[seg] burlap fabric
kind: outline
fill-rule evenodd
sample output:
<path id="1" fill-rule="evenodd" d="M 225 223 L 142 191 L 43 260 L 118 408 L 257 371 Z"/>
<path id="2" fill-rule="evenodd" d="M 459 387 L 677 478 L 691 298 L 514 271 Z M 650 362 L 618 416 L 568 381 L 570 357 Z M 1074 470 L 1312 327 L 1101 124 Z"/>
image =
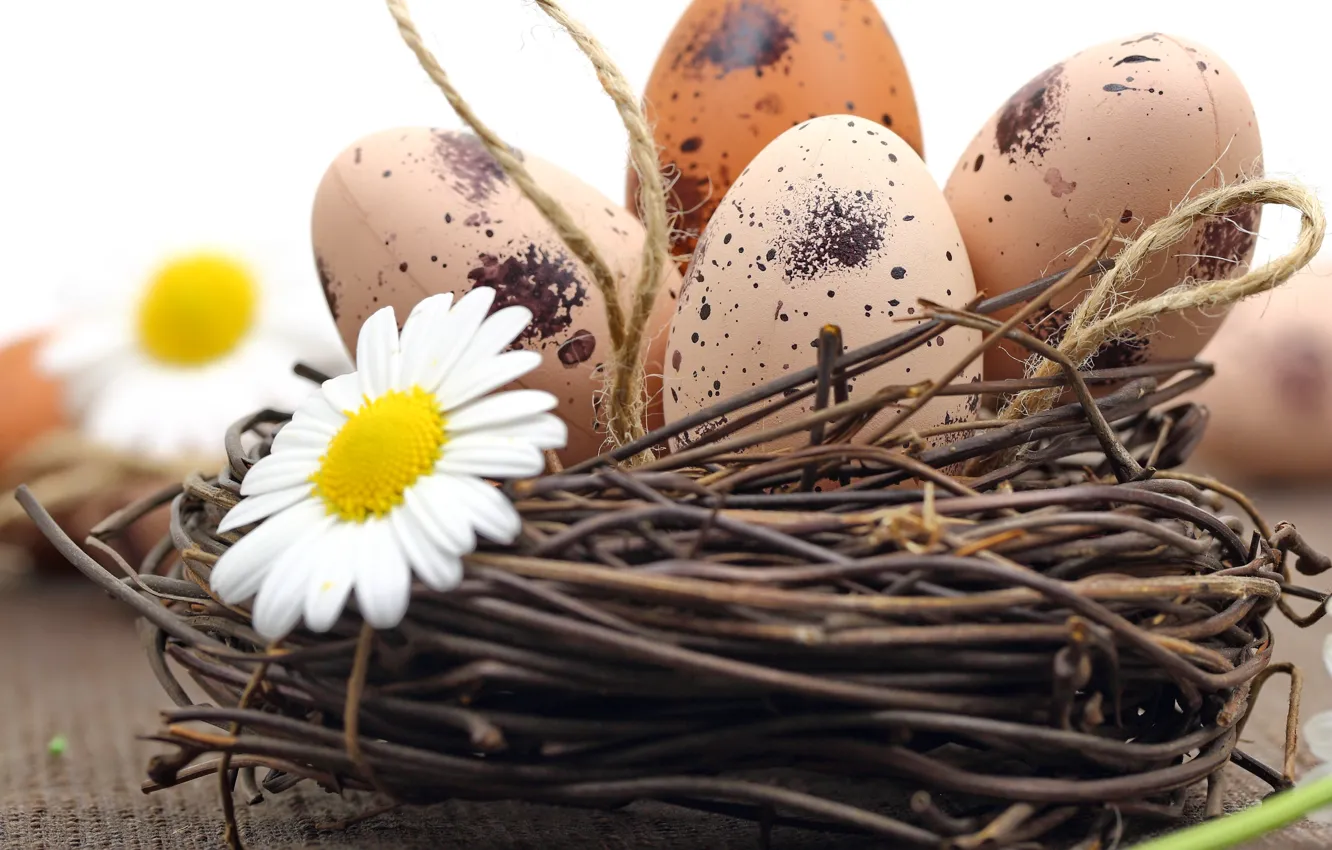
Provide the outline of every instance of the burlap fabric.
<path id="1" fill-rule="evenodd" d="M 120 850 L 219 848 L 220 820 L 215 781 L 203 780 L 148 796 L 140 792 L 146 761 L 160 747 L 134 739 L 155 729 L 158 710 L 170 704 L 144 663 L 131 619 L 121 609 L 76 578 L 0 593 L 0 848 L 116 848 Z M 374 806 L 367 796 L 343 799 L 316 789 L 296 789 L 238 809 L 244 839 L 252 848 L 455 848 L 502 849 L 756 848 L 760 835 L 753 825 L 653 804 L 612 812 L 571 811 L 519 804 L 447 804 L 393 813 L 340 830 L 328 826 Z M 1276 619 L 1278 657 L 1294 660 L 1310 673 L 1305 692 L 1306 713 L 1332 707 L 1332 683 L 1323 672 L 1320 653 L 1324 627 L 1301 632 Z M 1260 499 L 1270 518 L 1290 519 L 1324 551 L 1332 549 L 1332 494 L 1283 494 Z M 1280 680 L 1274 680 L 1242 745 L 1256 755 L 1276 761 L 1284 714 Z M 881 843 L 776 828 L 771 843 L 778 850 L 883 847 Z M 1309 850 L 1332 847 L 1332 830 L 1305 823 L 1250 847 L 1254 850 Z M 863 783 L 837 791 L 841 796 L 889 809 L 895 789 Z M 1261 788 L 1232 767 L 1231 805 L 1247 804 Z M 56 733 L 69 739 L 64 755 L 53 758 L 46 747 Z"/>

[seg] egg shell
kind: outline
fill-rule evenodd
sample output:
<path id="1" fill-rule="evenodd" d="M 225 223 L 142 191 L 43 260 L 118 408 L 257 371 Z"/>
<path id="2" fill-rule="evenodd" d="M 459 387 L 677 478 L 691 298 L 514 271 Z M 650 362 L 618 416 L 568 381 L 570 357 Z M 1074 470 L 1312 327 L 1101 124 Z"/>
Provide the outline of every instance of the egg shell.
<path id="1" fill-rule="evenodd" d="M 918 298 L 958 306 L 974 298 L 975 290 L 965 248 L 944 198 L 922 162 L 907 143 L 877 123 L 846 114 L 813 119 L 778 136 L 742 174 L 707 227 L 688 273 L 671 326 L 666 377 L 668 421 L 693 413 L 726 397 L 816 363 L 816 341 L 824 324 L 838 325 L 850 350 L 904 331 L 909 325 L 898 321 L 919 314 Z M 939 377 L 979 341 L 979 332 L 955 327 L 895 361 L 850 381 L 852 399 L 889 385 L 904 385 Z M 965 396 L 936 398 L 912 422 L 919 429 L 971 419 L 977 400 Z M 807 413 L 810 404 L 794 404 L 764 420 L 767 428 Z M 805 444 L 808 435 L 796 434 L 764 443 L 765 450 Z M 679 438 L 685 446 L 716 425 L 705 425 Z M 981 381 L 981 363 L 974 362 L 962 379 Z M 928 440 L 932 447 L 958 438 L 961 432 Z"/>
<path id="2" fill-rule="evenodd" d="M 983 127 L 954 168 L 945 190 L 967 245 L 979 290 L 995 296 L 1072 264 L 1069 252 L 1095 237 L 1107 221 L 1115 222 L 1117 235 L 1129 239 L 1183 200 L 1218 186 L 1261 175 L 1261 143 L 1252 105 L 1237 75 L 1207 48 L 1167 34 L 1147 33 L 1091 47 L 1041 73 L 1016 92 Z M 1251 259 L 1262 208 L 1254 206 L 1198 224 L 1179 246 L 1156 255 L 1142 271 L 1137 297 L 1149 298 L 1191 277 L 1205 281 L 1239 275 Z M 1225 314 L 1191 311 L 1162 318 L 1146 333 L 1107 345 L 1092 359 L 1095 367 L 1106 368 L 1197 356 Z M 992 350 L 985 366 L 990 380 L 1021 376 L 1028 350 L 1013 343 Z M 1057 341 L 1068 316 L 1086 289 L 1079 289 L 1031 324 L 1036 336 Z"/>
<path id="3" fill-rule="evenodd" d="M 315 261 L 329 306 L 345 344 L 352 352 L 363 321 L 383 306 L 392 306 L 400 324 L 422 298 L 449 291 L 459 296 L 479 285 L 497 289 L 495 309 L 518 304 L 531 308 L 535 318 L 518 344 L 543 354 L 543 364 L 515 385 L 549 391 L 559 399 L 558 415 L 569 425 L 569 444 L 559 457 L 568 465 L 600 452 L 606 438 L 593 401 L 602 394 L 601 366 L 612 350 L 603 299 L 585 265 L 575 259 L 546 220 L 505 174 L 474 135 L 430 128 L 399 128 L 364 137 L 339 155 L 325 174 L 315 197 L 312 226 Z M 618 279 L 625 308 L 639 277 L 644 230 L 635 219 L 604 196 L 562 169 L 529 155 L 522 158 L 536 182 L 560 202 L 598 248 Z M 653 397 L 648 426 L 660 425 L 660 377 L 666 330 L 679 284 L 678 272 L 670 267 L 647 330 L 648 390 Z"/>
<path id="4" fill-rule="evenodd" d="M 1189 398 L 1210 408 L 1210 423 L 1194 458 L 1194 465 L 1214 474 L 1266 481 L 1277 479 L 1325 482 L 1332 473 L 1332 339 L 1327 330 L 1332 324 L 1332 259 L 1321 259 L 1277 289 L 1235 305 L 1228 320 L 1204 350 L 1200 358 L 1215 365 L 1215 375 Z"/>
<path id="5" fill-rule="evenodd" d="M 6 400 L 4 413 L 0 418 L 0 470 L 8 465 L 15 457 L 42 437 L 68 425 L 62 401 L 62 386 L 57 380 L 45 374 L 37 365 L 37 355 L 44 341 L 42 335 L 33 335 L 19 339 L 0 349 L 0 396 Z"/>
<path id="6" fill-rule="evenodd" d="M 888 27 L 871 0 L 694 0 L 682 15 L 659 56 L 646 88 L 645 102 L 668 173 L 680 175 L 673 188 L 677 208 L 684 212 L 679 227 L 690 234 L 674 246 L 686 263 L 698 237 L 737 176 L 765 146 L 788 128 L 813 117 L 848 112 L 887 125 L 923 156 L 921 129 L 914 95 L 903 60 Z M 630 170 L 626 208 L 637 210 L 637 178 Z"/>

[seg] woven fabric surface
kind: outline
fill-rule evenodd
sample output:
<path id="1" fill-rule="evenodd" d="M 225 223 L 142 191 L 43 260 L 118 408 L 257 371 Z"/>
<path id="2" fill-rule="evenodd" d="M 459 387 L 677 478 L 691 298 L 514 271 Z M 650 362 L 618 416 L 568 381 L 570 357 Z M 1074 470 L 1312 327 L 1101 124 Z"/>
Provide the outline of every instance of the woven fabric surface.
<path id="1" fill-rule="evenodd" d="M 146 796 L 140 789 L 147 760 L 162 747 L 136 738 L 155 730 L 159 710 L 170 705 L 144 662 L 131 617 L 116 604 L 76 578 L 0 592 L 0 719 L 0 848 L 90 848 L 189 850 L 222 846 L 217 783 L 208 778 Z M 342 829 L 329 827 L 376 806 L 369 795 L 341 797 L 313 788 L 299 788 L 248 806 L 238 799 L 238 815 L 247 846 L 255 848 L 351 848 L 409 850 L 447 846 L 493 850 L 527 848 L 624 848 L 756 848 L 760 830 L 751 824 L 655 804 L 636 805 L 620 811 L 575 811 L 514 803 L 453 803 L 395 812 Z M 1299 631 L 1273 617 L 1279 658 L 1293 660 L 1309 671 L 1304 700 L 1306 714 L 1332 706 L 1332 684 L 1322 672 L 1320 650 L 1324 628 Z M 1291 494 L 1262 500 L 1272 519 L 1290 519 L 1323 550 L 1332 549 L 1332 530 L 1319 520 L 1332 510 L 1332 495 Z M 1276 764 L 1284 721 L 1284 699 L 1275 683 L 1263 696 L 1242 747 Z M 1304 823 L 1250 846 L 1250 850 L 1310 850 L 1332 846 L 1332 830 Z M 771 835 L 774 850 L 881 847 L 882 843 L 776 828 Z M 842 797 L 890 811 L 902 790 L 871 782 L 834 790 Z M 1262 787 L 1231 767 L 1229 808 L 1251 804 Z M 61 756 L 50 755 L 47 742 L 61 734 L 69 743 Z"/>

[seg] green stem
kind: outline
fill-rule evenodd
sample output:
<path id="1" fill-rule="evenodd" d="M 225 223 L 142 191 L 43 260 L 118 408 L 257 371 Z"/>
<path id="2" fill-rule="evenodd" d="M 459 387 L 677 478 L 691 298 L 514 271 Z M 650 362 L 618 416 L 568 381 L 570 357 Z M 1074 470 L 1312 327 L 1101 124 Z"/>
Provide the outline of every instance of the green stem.
<path id="1" fill-rule="evenodd" d="M 1224 850 L 1289 825 L 1311 812 L 1332 804 L 1332 776 L 1274 796 L 1257 806 L 1158 838 L 1136 846 L 1131 850 Z"/>

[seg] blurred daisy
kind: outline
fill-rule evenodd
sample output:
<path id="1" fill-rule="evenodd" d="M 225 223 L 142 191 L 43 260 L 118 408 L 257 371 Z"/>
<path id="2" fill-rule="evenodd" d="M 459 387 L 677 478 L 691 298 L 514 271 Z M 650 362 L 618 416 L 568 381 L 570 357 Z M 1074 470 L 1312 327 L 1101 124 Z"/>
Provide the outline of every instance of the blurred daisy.
<path id="1" fill-rule="evenodd" d="M 485 479 L 534 476 L 544 469 L 543 450 L 564 447 L 568 429 L 552 413 L 558 399 L 535 389 L 491 393 L 540 365 L 538 352 L 507 349 L 532 319 L 527 307 L 508 307 L 488 316 L 495 290 L 484 286 L 470 291 L 454 305 L 450 294 L 429 297 L 416 306 L 399 335 L 392 307 L 379 310 L 362 325 L 356 353 L 357 371 L 327 381 L 298 410 L 273 440 L 271 453 L 250 468 L 241 486 L 242 498 L 218 527 L 224 533 L 265 519 L 221 556 L 210 577 L 211 589 L 228 605 L 254 597 L 252 616 L 256 631 L 273 640 L 286 634 L 303 618 L 310 631 L 325 632 L 337 621 L 353 588 L 362 617 L 377 629 L 393 628 L 402 620 L 408 605 L 412 573 L 433 590 L 448 591 L 462 580 L 461 556 L 474 550 L 478 534 L 499 543 L 513 542 L 522 525 L 513 505 Z"/>
<path id="2" fill-rule="evenodd" d="M 1311 752 L 1321 763 L 1309 771 L 1300 779 L 1299 784 L 1303 786 L 1332 776 L 1332 709 L 1314 715 L 1307 721 L 1303 729 L 1305 741 Z M 1332 634 L 1325 638 L 1323 649 L 1323 660 L 1329 675 L 1332 676 Z M 1307 815 L 1310 819 L 1325 823 L 1332 823 L 1332 808 L 1323 808 Z"/>
<path id="3" fill-rule="evenodd" d="M 308 345 L 299 322 L 283 319 L 277 287 L 261 280 L 247 262 L 226 252 L 205 251 L 177 255 L 143 276 L 143 284 L 125 297 L 59 324 L 39 358 L 44 370 L 60 378 L 65 387 L 67 404 L 80 431 L 99 444 L 158 457 L 219 453 L 225 428 L 247 413 L 270 406 L 291 407 L 308 393 L 309 385 L 290 371 Z"/>

